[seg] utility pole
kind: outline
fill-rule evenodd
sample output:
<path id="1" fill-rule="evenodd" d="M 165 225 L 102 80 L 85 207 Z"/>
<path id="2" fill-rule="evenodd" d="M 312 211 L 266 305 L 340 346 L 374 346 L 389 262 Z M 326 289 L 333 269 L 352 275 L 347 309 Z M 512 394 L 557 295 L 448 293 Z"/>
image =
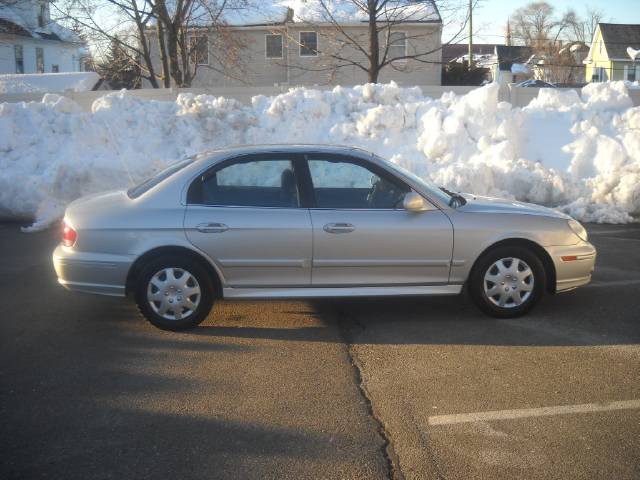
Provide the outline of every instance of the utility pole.
<path id="1" fill-rule="evenodd" d="M 469 27 L 468 53 L 468 70 L 471 71 L 473 67 L 472 47 L 473 43 L 473 33 L 472 10 L 472 6 L 473 0 L 469 0 L 469 21 L 468 19 Z"/>

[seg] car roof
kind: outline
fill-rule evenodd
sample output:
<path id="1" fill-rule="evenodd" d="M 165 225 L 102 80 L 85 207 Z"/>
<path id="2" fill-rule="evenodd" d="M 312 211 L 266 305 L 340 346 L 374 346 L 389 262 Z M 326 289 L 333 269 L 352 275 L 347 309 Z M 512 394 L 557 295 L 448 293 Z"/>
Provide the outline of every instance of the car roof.
<path id="1" fill-rule="evenodd" d="M 197 155 L 198 160 L 210 160 L 226 158 L 230 156 L 238 156 L 246 154 L 250 154 L 273 153 L 277 152 L 286 153 L 304 153 L 308 152 L 323 153 L 348 154 L 358 154 L 361 156 L 371 157 L 372 153 L 357 147 L 342 145 L 312 144 L 261 144 L 259 145 L 236 145 L 202 152 Z"/>

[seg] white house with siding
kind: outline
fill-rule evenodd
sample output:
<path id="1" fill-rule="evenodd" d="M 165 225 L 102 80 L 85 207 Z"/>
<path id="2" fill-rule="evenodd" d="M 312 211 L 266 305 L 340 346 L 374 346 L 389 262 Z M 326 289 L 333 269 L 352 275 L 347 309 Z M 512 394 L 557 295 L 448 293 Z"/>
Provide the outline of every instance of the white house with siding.
<path id="1" fill-rule="evenodd" d="M 333 85 L 353 85 L 367 82 L 367 73 L 354 64 L 367 65 L 365 57 L 345 36 L 366 47 L 368 43 L 368 19 L 361 9 L 348 2 L 326 3 L 332 10 L 332 17 L 340 26 L 340 31 L 327 20 L 318 4 L 312 0 L 265 0 L 259 10 L 230 9 L 222 13 L 221 21 L 227 26 L 226 35 L 238 45 L 237 64 L 233 65 L 219 61 L 225 56 L 225 45 L 216 34 L 203 25 L 191 29 L 189 36 L 192 47 L 191 58 L 196 75 L 191 86 L 196 88 L 256 86 Z M 385 35 L 381 34 L 381 56 L 387 49 L 390 58 L 404 57 L 383 69 L 377 80 L 382 83 L 393 80 L 401 85 L 441 85 L 441 39 L 443 24 L 434 0 L 395 0 L 386 4 L 392 19 L 388 46 Z M 156 29 L 149 29 L 147 33 L 154 69 L 159 73 L 161 66 Z M 338 63 L 330 56 L 337 52 L 346 59 Z M 379 17 L 379 29 L 385 26 L 382 13 Z M 419 60 L 408 57 L 420 54 Z M 334 69 L 336 63 L 347 64 Z"/>
<path id="2" fill-rule="evenodd" d="M 77 72 L 82 70 L 82 63 L 87 51 L 86 47 L 76 34 L 50 19 L 50 0 L 0 0 L 0 74 Z"/>

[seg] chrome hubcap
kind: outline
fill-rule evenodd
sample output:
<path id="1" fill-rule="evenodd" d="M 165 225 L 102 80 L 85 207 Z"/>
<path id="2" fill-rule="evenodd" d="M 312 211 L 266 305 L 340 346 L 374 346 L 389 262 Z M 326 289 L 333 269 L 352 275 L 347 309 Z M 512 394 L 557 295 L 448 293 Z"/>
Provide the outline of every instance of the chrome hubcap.
<path id="1" fill-rule="evenodd" d="M 485 294 L 492 303 L 502 308 L 513 308 L 522 304 L 528 300 L 533 290 L 534 284 L 534 275 L 527 263 L 520 259 L 513 257 L 509 258 L 502 258 L 491 265 L 485 273 L 483 284 Z"/>
<path id="2" fill-rule="evenodd" d="M 153 310 L 159 315 L 168 320 L 180 320 L 188 317 L 195 311 L 201 300 L 201 292 L 200 287 L 195 277 L 189 272 L 181 268 L 170 267 L 159 271 L 150 279 L 147 290 L 147 295 L 148 301 Z"/>

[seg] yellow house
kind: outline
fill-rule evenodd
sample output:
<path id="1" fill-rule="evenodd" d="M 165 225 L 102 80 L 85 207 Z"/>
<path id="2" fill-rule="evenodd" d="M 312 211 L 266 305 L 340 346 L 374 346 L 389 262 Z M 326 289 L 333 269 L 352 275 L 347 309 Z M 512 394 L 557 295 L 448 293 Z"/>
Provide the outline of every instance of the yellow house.
<path id="1" fill-rule="evenodd" d="M 586 82 L 599 82 L 611 80 L 617 80 L 640 81 L 640 52 L 632 58 L 632 54 L 640 49 L 640 24 L 619 24 L 599 23 L 595 31 L 588 56 L 584 61 L 586 73 Z"/>

